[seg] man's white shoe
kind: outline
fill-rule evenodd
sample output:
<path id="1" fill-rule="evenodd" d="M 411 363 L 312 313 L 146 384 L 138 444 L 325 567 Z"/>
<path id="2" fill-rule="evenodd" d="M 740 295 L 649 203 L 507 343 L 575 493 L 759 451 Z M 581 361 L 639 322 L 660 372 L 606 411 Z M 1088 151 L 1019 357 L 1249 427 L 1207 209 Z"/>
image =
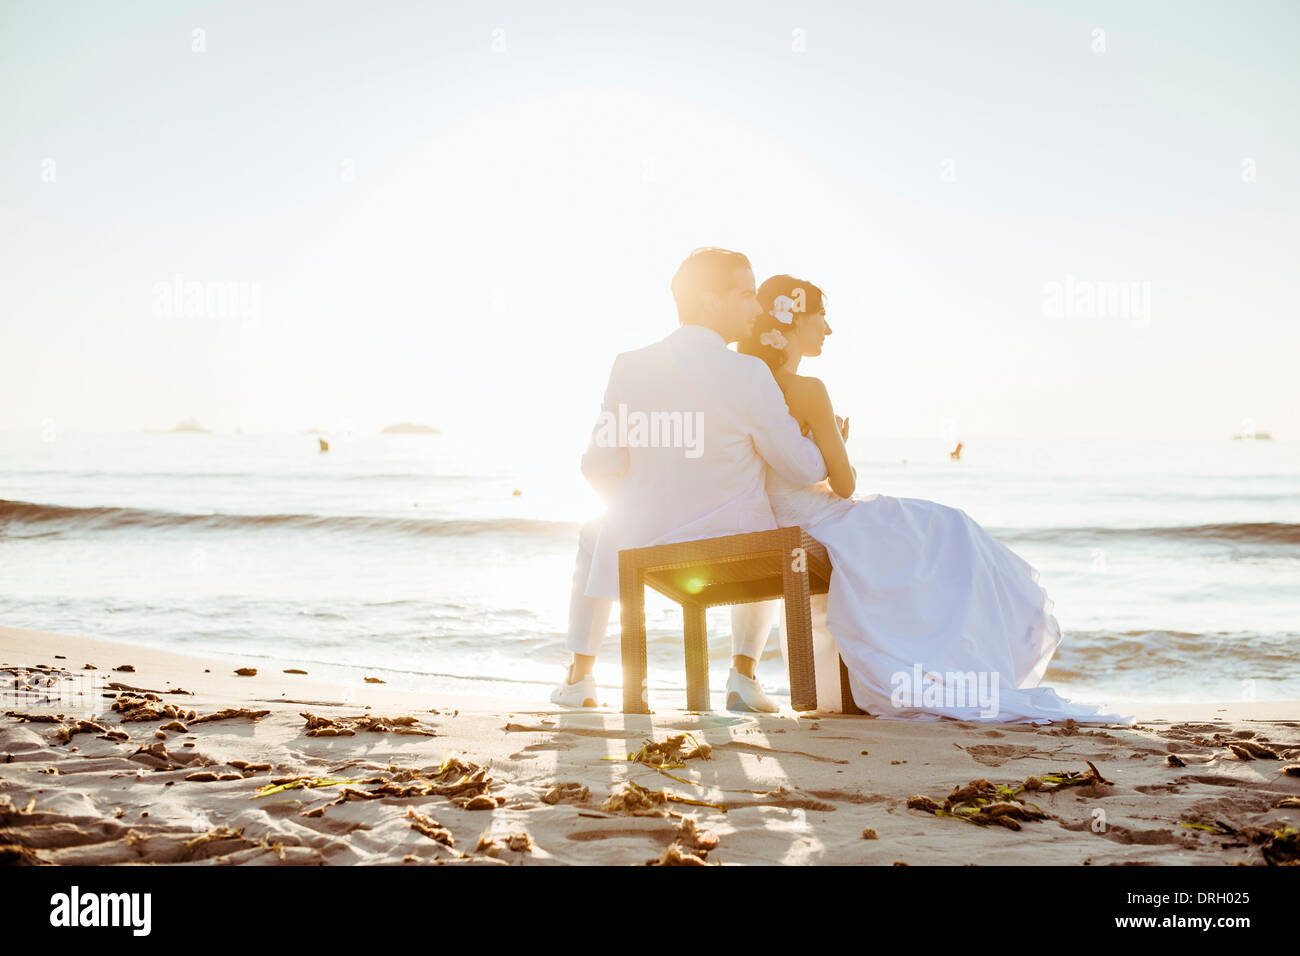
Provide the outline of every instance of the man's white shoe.
<path id="1" fill-rule="evenodd" d="M 564 681 L 554 689 L 551 695 L 551 701 L 556 704 L 569 707 L 597 707 L 597 692 L 596 683 L 593 675 L 589 675 L 574 683 L 569 683 L 567 679 L 567 671 Z"/>
<path id="2" fill-rule="evenodd" d="M 732 666 L 727 683 L 726 710 L 746 710 L 760 712 L 774 713 L 779 710 L 778 706 L 769 699 L 756 679 L 743 676 Z"/>

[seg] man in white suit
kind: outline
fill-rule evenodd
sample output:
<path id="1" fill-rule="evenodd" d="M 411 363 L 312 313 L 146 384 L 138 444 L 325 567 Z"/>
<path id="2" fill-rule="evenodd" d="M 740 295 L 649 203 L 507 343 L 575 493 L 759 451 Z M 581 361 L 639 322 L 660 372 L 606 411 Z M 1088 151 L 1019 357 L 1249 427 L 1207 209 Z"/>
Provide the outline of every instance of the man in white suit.
<path id="1" fill-rule="evenodd" d="M 598 421 L 582 463 L 583 474 L 607 503 L 607 514 L 582 528 L 573 582 L 567 643 L 574 656 L 567 677 L 552 694 L 553 702 L 570 706 L 596 706 L 596 687 L 592 670 L 618 590 L 618 552 L 623 549 L 778 528 L 765 491 L 765 467 L 771 467 L 796 485 L 812 485 L 828 476 L 817 444 L 802 436 L 769 369 L 760 359 L 727 349 L 727 344 L 748 336 L 761 310 L 750 263 L 742 254 L 720 249 L 697 249 L 681 264 L 671 283 L 681 326 L 663 340 L 615 358 Z M 775 712 L 752 670 L 780 610 L 779 600 L 732 607 L 733 666 L 727 684 L 727 708 Z"/>

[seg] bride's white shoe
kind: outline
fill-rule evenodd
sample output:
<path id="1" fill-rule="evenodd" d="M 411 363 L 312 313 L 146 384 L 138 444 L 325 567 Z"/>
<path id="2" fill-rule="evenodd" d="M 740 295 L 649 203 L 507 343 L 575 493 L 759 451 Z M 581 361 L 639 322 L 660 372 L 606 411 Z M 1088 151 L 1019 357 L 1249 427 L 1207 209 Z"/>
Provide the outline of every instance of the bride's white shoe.
<path id="1" fill-rule="evenodd" d="M 588 675 L 576 682 L 571 683 L 567 680 L 568 672 L 564 680 L 553 691 L 551 695 L 551 701 L 556 704 L 568 707 L 597 707 L 597 692 L 596 683 L 593 675 Z"/>
<path id="2" fill-rule="evenodd" d="M 774 713 L 779 710 L 778 706 L 767 697 L 760 684 L 756 679 L 743 676 L 733 666 L 730 670 L 726 688 L 726 710 L 745 710 L 769 713 Z"/>

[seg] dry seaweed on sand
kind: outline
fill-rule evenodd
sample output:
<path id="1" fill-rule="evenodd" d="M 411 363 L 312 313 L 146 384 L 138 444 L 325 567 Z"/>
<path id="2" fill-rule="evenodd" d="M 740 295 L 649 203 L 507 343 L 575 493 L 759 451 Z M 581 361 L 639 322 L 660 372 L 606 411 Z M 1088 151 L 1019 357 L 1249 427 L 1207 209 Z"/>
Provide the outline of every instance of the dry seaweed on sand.
<path id="1" fill-rule="evenodd" d="M 556 805 L 563 802 L 584 803 L 590 799 L 590 788 L 578 782 L 566 782 L 557 784 L 546 791 L 541 798 L 542 802 L 549 805 Z"/>
<path id="2" fill-rule="evenodd" d="M 245 717 L 256 721 L 271 713 L 270 709 L 258 710 L 246 708 L 225 708 L 219 711 L 209 714 L 195 716 L 192 711 L 187 723 L 192 724 Z"/>
<path id="3" fill-rule="evenodd" d="M 649 738 L 644 740 L 641 748 L 624 758 L 610 757 L 600 758 L 604 760 L 624 760 L 643 764 L 676 781 L 690 785 L 692 782 L 666 772 L 670 769 L 684 769 L 686 760 L 697 758 L 712 759 L 712 746 L 706 742 L 699 742 L 689 732 L 668 737 L 665 741 L 657 742 Z"/>
<path id="4" fill-rule="evenodd" d="M 375 715 L 364 715 L 353 717 L 332 718 L 315 715 L 308 712 L 300 712 L 306 721 L 305 736 L 353 736 L 357 731 L 380 732 L 413 735 L 436 736 L 434 731 L 416 726 L 420 719 L 410 715 L 383 717 Z"/>
<path id="5" fill-rule="evenodd" d="M 700 856 L 685 850 L 678 843 L 670 843 L 659 857 L 646 861 L 645 865 L 650 866 L 708 866 L 709 864 Z"/>
<path id="6" fill-rule="evenodd" d="M 661 816 L 678 815 L 668 810 L 663 806 L 669 802 L 712 808 L 725 813 L 727 809 L 722 805 L 696 800 L 671 793 L 665 789 L 652 791 L 632 781 L 628 781 L 619 789 L 613 792 L 600 808 L 607 812 L 626 813 L 635 816 Z"/>
<path id="7" fill-rule="evenodd" d="M 631 762 L 637 762 L 659 769 L 680 769 L 685 767 L 685 761 L 693 758 L 712 759 L 712 746 L 698 741 L 689 732 L 671 736 L 661 742 L 646 737 L 640 749 L 628 754 L 626 758 L 608 757 L 601 759 L 614 760 L 626 759 Z"/>
<path id="8" fill-rule="evenodd" d="M 1230 750 L 1241 760 L 1262 759 L 1280 760 L 1280 756 L 1277 752 L 1270 748 L 1246 739 L 1239 739 L 1225 745 Z"/>
<path id="9" fill-rule="evenodd" d="M 362 780 L 350 779 L 336 779 L 324 777 L 297 776 L 295 777 L 274 779 L 269 783 L 258 788 L 252 798 L 268 796 L 278 793 L 298 789 L 312 789 L 352 784 L 361 784 L 373 782 L 383 782 L 383 778 L 370 778 Z"/>
<path id="10" fill-rule="evenodd" d="M 339 805 L 355 800 L 367 800 L 380 798 L 383 794 L 370 791 L 364 791 L 345 786 L 340 792 L 336 799 L 301 812 L 300 816 L 310 818 L 322 816 L 327 807 Z"/>
<path id="11" fill-rule="evenodd" d="M 699 830 L 697 819 L 692 816 L 683 816 L 678 824 L 675 839 L 668 845 L 660 856 L 644 861 L 646 866 L 707 866 L 707 854 L 718 846 L 718 836 Z"/>
<path id="12" fill-rule="evenodd" d="M 1262 854 L 1266 864 L 1274 866 L 1282 865 L 1293 866 L 1300 865 L 1300 830 L 1287 824 L 1279 829 L 1272 831 L 1270 835 L 1259 841 L 1263 843 Z"/>
<path id="13" fill-rule="evenodd" d="M 194 721 L 197 716 L 195 711 L 181 708 L 169 703 L 163 703 L 156 693 L 145 691 L 125 691 L 117 693 L 110 709 L 121 713 L 123 721 L 172 720 Z"/>
<path id="14" fill-rule="evenodd" d="M 62 723 L 61 715 L 33 713 L 14 711 L 6 711 L 4 715 L 26 722 Z"/>
<path id="15" fill-rule="evenodd" d="M 954 817 L 982 826 L 995 825 L 1014 830 L 1021 830 L 1020 823 L 1045 820 L 1047 816 L 1039 807 L 1024 800 L 1020 794 L 1027 792 L 1052 793 L 1065 787 L 1113 783 L 1102 776 L 1091 762 L 1086 761 L 1089 771 L 1059 771 L 1049 774 L 1029 776 L 1021 786 L 995 784 L 984 778 L 978 778 L 963 786 L 958 786 L 941 802 L 922 794 L 910 796 L 906 807 L 940 816 Z"/>
<path id="16" fill-rule="evenodd" d="M 1221 820 L 1214 820 L 1212 825 L 1184 822 L 1180 826 L 1206 831 L 1219 836 L 1231 836 L 1247 842 L 1231 844 L 1235 846 L 1260 845 L 1264 863 L 1271 866 L 1300 866 L 1300 830 L 1286 823 L 1277 829 L 1267 827 L 1251 826 L 1235 827 Z"/>
<path id="17" fill-rule="evenodd" d="M 108 728 L 93 720 L 81 719 L 72 724 L 63 724 L 56 730 L 55 737 L 56 742 L 60 744 L 68 743 L 75 734 L 92 732 L 101 735 L 108 733 Z"/>
<path id="18" fill-rule="evenodd" d="M 410 827 L 414 829 L 433 840 L 449 847 L 454 847 L 454 838 L 450 831 L 429 816 L 420 813 L 413 808 L 408 808 L 407 817 L 411 820 Z"/>

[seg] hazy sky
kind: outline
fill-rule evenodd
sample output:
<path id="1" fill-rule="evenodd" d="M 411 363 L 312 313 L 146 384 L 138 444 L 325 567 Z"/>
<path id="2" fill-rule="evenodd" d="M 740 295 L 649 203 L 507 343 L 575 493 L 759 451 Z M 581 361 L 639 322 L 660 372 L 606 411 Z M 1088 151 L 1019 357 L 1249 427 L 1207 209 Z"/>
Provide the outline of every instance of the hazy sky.
<path id="1" fill-rule="evenodd" d="M 857 435 L 1228 437 L 1248 419 L 1280 438 L 1300 437 L 1296 279 L 1300 225 L 1300 4 L 1278 3 L 398 3 L 5 3 L 0 22 L 0 429 L 142 429 L 192 416 L 217 429 L 377 428 L 399 419 L 490 430 L 494 441 L 551 439 L 568 453 L 593 424 L 613 354 L 660 338 L 677 326 L 667 282 L 680 259 L 696 245 L 725 245 L 748 253 L 759 276 L 791 271 L 826 289 L 833 332 L 824 355 L 803 368 L 822 377 Z M 1097 315 L 1089 296 L 1132 292 Z"/>

